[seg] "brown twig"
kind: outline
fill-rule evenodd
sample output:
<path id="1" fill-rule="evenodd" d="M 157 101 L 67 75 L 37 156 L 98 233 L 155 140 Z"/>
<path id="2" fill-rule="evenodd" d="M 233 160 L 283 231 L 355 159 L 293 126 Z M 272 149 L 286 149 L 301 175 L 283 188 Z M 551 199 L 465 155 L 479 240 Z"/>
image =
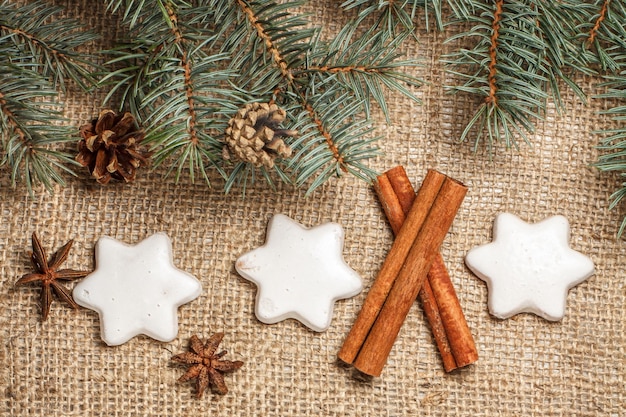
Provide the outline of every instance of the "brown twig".
<path id="1" fill-rule="evenodd" d="M 319 132 L 325 139 L 326 143 L 328 147 L 332 153 L 334 158 L 340 166 L 343 172 L 347 172 L 348 171 L 345 165 L 343 157 L 340 153 L 329 131 L 325 127 L 322 120 L 319 117 L 317 113 L 310 103 L 305 101 L 303 104 L 305 108 L 316 125 Z"/>
<path id="2" fill-rule="evenodd" d="M 499 34 L 500 28 L 501 16 L 503 9 L 504 0 L 496 0 L 495 4 L 495 8 L 492 25 L 491 43 L 489 49 L 490 62 L 488 66 L 489 72 L 488 76 L 489 94 L 484 100 L 488 103 L 497 104 L 497 84 L 496 77 L 497 71 L 496 67 L 497 59 L 497 51 Z"/>
<path id="3" fill-rule="evenodd" d="M 49 46 L 44 42 L 38 38 L 20 29 L 15 28 L 4 25 L 0 25 L 0 31 L 6 31 L 15 35 L 25 38 L 34 43 L 40 46 L 44 49 L 48 51 L 55 57 L 57 61 L 64 61 L 66 62 L 70 60 L 67 55 Z"/>
<path id="4" fill-rule="evenodd" d="M 27 145 L 30 150 L 32 150 L 32 146 L 29 144 L 29 140 L 27 138 L 26 132 L 22 129 L 17 121 L 15 116 L 13 112 L 8 108 L 8 104 L 4 95 L 1 91 L 0 93 L 0 110 L 4 115 L 10 127 L 19 137 L 21 142 Z"/>
<path id="5" fill-rule="evenodd" d="M 305 71 L 314 72 L 322 72 L 334 74 L 341 73 L 359 72 L 364 73 L 379 74 L 382 72 L 375 68 L 369 68 L 365 66 L 354 66 L 347 65 L 343 66 L 315 66 L 307 67 Z"/>
<path id="6" fill-rule="evenodd" d="M 280 52 L 263 26 L 259 21 L 253 10 L 242 0 L 235 0 L 245 14 L 249 22 L 255 29 L 258 35 L 263 41 L 272 58 L 280 70 L 282 75 L 291 83 L 293 82 L 294 78 L 292 73 L 286 61 L 282 56 Z"/>
<path id="7" fill-rule="evenodd" d="M 610 2 L 612 0 L 605 0 L 600 11 L 598 18 L 597 18 L 593 27 L 589 33 L 589 37 L 587 41 L 588 45 L 592 44 L 595 40 L 599 31 L 601 24 L 605 20 Z"/>
<path id="8" fill-rule="evenodd" d="M 172 31 L 175 37 L 177 45 L 181 46 L 182 54 L 180 60 L 184 73 L 184 78 L 185 94 L 188 107 L 188 112 L 190 119 L 187 127 L 187 131 L 190 137 L 191 144 L 195 146 L 199 143 L 197 128 L 197 115 L 195 108 L 193 94 L 193 84 L 191 78 L 191 66 L 186 52 L 183 47 L 184 39 L 178 27 L 178 18 L 170 2 L 166 4 L 169 19 L 172 24 Z"/>

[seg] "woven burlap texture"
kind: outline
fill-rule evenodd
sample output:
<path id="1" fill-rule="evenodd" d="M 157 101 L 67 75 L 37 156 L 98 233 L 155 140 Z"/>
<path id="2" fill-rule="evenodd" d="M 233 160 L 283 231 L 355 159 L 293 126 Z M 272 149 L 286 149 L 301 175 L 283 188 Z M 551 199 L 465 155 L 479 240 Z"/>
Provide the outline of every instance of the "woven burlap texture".
<path id="1" fill-rule="evenodd" d="M 415 72 L 429 82 L 416 92 L 423 100 L 422 106 L 390 93 L 391 125 L 385 125 L 383 115 L 375 114 L 384 154 L 370 165 L 381 172 L 401 163 L 417 187 L 428 169 L 433 167 L 465 183 L 470 190 L 441 249 L 479 349 L 480 359 L 475 365 L 446 375 L 418 303 L 411 309 L 381 377 L 366 382 L 354 377 L 351 370 L 336 364 L 336 356 L 393 241 L 391 232 L 370 185 L 350 177 L 332 180 L 310 196 L 284 185 L 275 192 L 260 183 L 248 189 L 244 200 L 237 190 L 224 199 L 217 177 L 215 187 L 163 178 L 164 170 L 140 172 L 135 184 L 99 186 L 84 174 L 51 195 L 37 191 L 32 199 L 23 187 L 11 188 L 5 169 L 0 188 L 0 409 L 3 416 L 307 416 L 625 416 L 626 245 L 614 237 L 623 211 L 608 211 L 608 197 L 618 184 L 618 177 L 602 174 L 590 166 L 597 156 L 595 129 L 610 126 L 611 121 L 597 113 L 608 105 L 598 99 L 585 106 L 571 92 L 565 92 L 566 114 L 560 115 L 552 108 L 532 138 L 533 146 L 522 145 L 519 151 L 499 150 L 492 156 L 455 142 L 476 103 L 471 98 L 447 95 L 443 86 L 447 80 L 438 57 L 449 49 L 442 42 L 448 34 L 419 30 L 419 42 L 407 41 L 406 54 L 423 58 L 424 66 Z M 199 278 L 203 286 L 201 297 L 179 309 L 179 337 L 169 344 L 138 336 L 120 347 L 108 347 L 101 341 L 98 316 L 90 310 L 73 310 L 55 300 L 47 323 L 41 322 L 37 287 L 14 287 L 14 282 L 29 269 L 30 234 L 36 230 L 47 250 L 56 249 L 72 237 L 76 243 L 65 266 L 80 269 L 94 268 L 93 249 L 98 237 L 105 235 L 133 244 L 160 230 L 172 238 L 175 265 Z M 255 286 L 235 273 L 235 258 L 264 242 L 267 222 L 274 213 L 285 213 L 308 227 L 334 220 L 345 229 L 344 259 L 362 276 L 366 288 L 360 295 L 337 303 L 330 330 L 316 334 L 292 319 L 270 326 L 254 318 Z M 493 218 L 500 212 L 511 212 L 532 223 L 559 213 L 571 222 L 571 247 L 594 259 L 596 274 L 569 292 L 565 319 L 553 324 L 528 313 L 506 320 L 496 320 L 487 313 L 487 287 L 464 266 L 463 259 L 470 248 L 490 241 Z M 172 354 L 184 351 L 193 333 L 203 338 L 218 330 L 226 333 L 222 346 L 231 360 L 245 360 L 244 367 L 225 378 L 231 392 L 222 397 L 211 393 L 196 400 L 193 383 L 176 383 L 183 370 L 169 361 Z M 102 1 L 68 0 L 56 2 L 110 40 L 120 31 L 118 21 L 108 16 Z M 76 127 L 98 114 L 102 92 L 89 95 L 76 92 L 67 95 L 66 115 Z M 330 0 L 308 5 L 317 24 L 323 25 L 328 33 L 339 30 L 348 17 Z M 596 79 L 582 79 L 584 86 L 591 89 Z"/>

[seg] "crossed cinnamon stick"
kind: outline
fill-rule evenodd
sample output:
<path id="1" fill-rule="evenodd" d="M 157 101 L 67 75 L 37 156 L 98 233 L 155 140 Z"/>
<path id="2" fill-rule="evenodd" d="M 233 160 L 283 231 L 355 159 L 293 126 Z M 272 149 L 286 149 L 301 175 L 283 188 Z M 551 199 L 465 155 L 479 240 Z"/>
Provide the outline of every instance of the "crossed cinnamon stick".
<path id="1" fill-rule="evenodd" d="M 396 237 L 393 245 L 338 356 L 343 361 L 350 364 L 365 374 L 376 376 L 380 375 L 402 324 L 413 302 L 418 294 L 447 372 L 470 364 L 479 359 L 475 345 L 439 249 L 467 190 L 464 185 L 436 171 L 429 170 L 420 189 L 416 195 L 403 167 L 396 167 L 377 178 L 375 188 Z"/>

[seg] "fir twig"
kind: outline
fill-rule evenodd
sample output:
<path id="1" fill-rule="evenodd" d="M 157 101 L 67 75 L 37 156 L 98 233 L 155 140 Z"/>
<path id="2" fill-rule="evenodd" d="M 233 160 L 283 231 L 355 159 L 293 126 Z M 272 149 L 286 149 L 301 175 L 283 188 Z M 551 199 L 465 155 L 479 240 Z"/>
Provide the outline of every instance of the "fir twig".
<path id="1" fill-rule="evenodd" d="M 33 182 L 40 182 L 51 192 L 54 183 L 65 184 L 60 172 L 73 172 L 67 167 L 75 162 L 64 152 L 56 150 L 51 146 L 73 140 L 69 129 L 58 125 L 59 121 L 64 121 L 56 99 L 57 93 L 40 74 L 17 65 L 0 63 L 0 73 L 4 74 L 0 88 L 0 129 L 4 156 L 2 163 L 10 166 L 12 183 L 14 187 L 19 179 L 23 179 L 28 189 L 29 193 L 33 193 Z"/>
<path id="2" fill-rule="evenodd" d="M 592 58 L 588 51 L 581 51 L 578 39 L 577 25 L 586 19 L 591 9 L 589 5 L 582 3 L 578 0 L 564 0 L 557 2 L 546 0 L 541 0 L 534 3 L 538 13 L 538 24 L 541 29 L 541 36 L 545 43 L 545 63 L 541 69 L 547 80 L 545 88 L 550 94 L 559 111 L 566 110 L 560 94 L 561 87 L 559 83 L 563 82 L 585 103 L 587 98 L 585 93 L 571 75 L 578 74 L 594 74 L 593 69 L 588 65 Z"/>
<path id="3" fill-rule="evenodd" d="M 524 2 L 496 0 L 494 6 L 477 1 L 471 10 L 459 8 L 470 13 L 458 16 L 461 20 L 470 22 L 474 25 L 471 30 L 450 37 L 447 42 L 468 39 L 476 39 L 476 43 L 471 50 L 463 48 L 443 59 L 449 71 L 465 82 L 461 85 L 453 86 L 452 91 L 469 93 L 481 98 L 481 102 L 459 139 L 462 143 L 473 135 L 475 151 L 483 141 L 491 153 L 496 142 L 504 142 L 507 148 L 517 145 L 516 137 L 522 137 L 526 142 L 530 142 L 528 134 L 534 132 L 534 119 L 541 117 L 547 96 L 543 87 L 546 79 L 539 69 L 543 64 L 545 44 L 536 23 L 537 13 Z"/>
<path id="4" fill-rule="evenodd" d="M 4 45 L 12 45 L 15 49 L 15 54 L 12 58 L 12 62 L 19 60 L 23 67 L 40 73 L 47 79 L 51 80 L 55 88 L 59 87 L 64 90 L 66 86 L 65 78 L 68 77 L 85 90 L 91 87 L 95 81 L 91 75 L 95 67 L 93 58 L 85 52 L 81 52 L 77 50 L 97 38 L 95 34 L 85 31 L 81 23 L 73 19 L 58 17 L 63 10 L 59 7 L 51 6 L 42 1 L 35 1 L 29 2 L 19 7 L 13 6 L 8 0 L 4 0 L 0 5 L 0 43 Z"/>
<path id="5" fill-rule="evenodd" d="M 411 92 L 411 88 L 418 88 L 422 85 L 421 81 L 405 73 L 404 69 L 417 66 L 416 60 L 402 60 L 397 51 L 408 36 L 408 32 L 387 41 L 384 33 L 371 28 L 362 34 L 358 34 L 358 27 L 356 23 L 346 25 L 327 47 L 320 48 L 324 53 L 318 56 L 311 56 L 309 65 L 301 71 L 307 72 L 309 76 L 317 76 L 323 83 L 332 82 L 337 82 L 363 102 L 366 116 L 370 117 L 370 104 L 372 100 L 377 103 L 384 113 L 388 123 L 390 122 L 388 107 L 385 97 L 385 87 L 402 94 L 418 103 L 422 102 Z M 326 53 L 326 49 L 332 51 L 331 55 Z"/>
<path id="6" fill-rule="evenodd" d="M 593 62 L 599 65 L 600 69 L 605 72 L 612 73 L 619 73 L 623 64 L 620 57 L 626 49 L 626 27 L 624 24 L 626 17 L 626 3 L 622 0 L 599 0 L 587 6 L 589 11 L 585 20 L 581 22 L 577 29 L 581 38 L 582 50 L 586 52 L 591 51 L 594 57 Z"/>
<path id="7" fill-rule="evenodd" d="M 610 81 L 607 85 L 607 92 L 598 98 L 617 100 L 618 104 L 605 112 L 609 116 L 618 123 L 618 127 L 598 132 L 603 138 L 599 148 L 602 152 L 594 166 L 603 171 L 617 172 L 624 180 L 620 188 L 610 196 L 611 200 L 610 209 L 615 208 L 626 196 L 626 65 L 623 65 L 624 69 L 620 75 L 612 77 Z M 618 231 L 618 236 L 622 236 L 626 228 L 626 216 L 625 214 Z"/>
<path id="8" fill-rule="evenodd" d="M 213 30 L 205 25 L 204 18 L 211 11 L 205 7 L 191 7 L 185 3 L 169 1 L 157 1 L 157 6 L 131 3 L 125 11 L 126 22 L 131 29 L 128 42 L 109 52 L 114 57 L 108 64 L 122 66 L 103 77 L 102 85 L 112 85 L 107 100 L 111 99 L 116 92 L 121 92 L 123 100 L 121 106 L 127 105 L 145 125 L 147 133 L 145 141 L 153 146 L 155 167 L 167 161 L 171 165 L 167 173 L 175 172 L 176 182 L 185 169 L 193 182 L 198 173 L 207 183 L 210 178 L 206 167 L 211 165 L 220 170 L 218 163 L 221 153 L 221 141 L 215 137 L 224 130 L 226 123 L 222 113 L 233 108 L 228 99 L 237 93 L 225 89 L 223 84 L 233 76 L 232 72 L 224 69 L 225 54 L 207 55 L 203 46 L 215 40 Z M 118 9 L 120 3 L 110 3 L 111 9 Z"/>
<path id="9" fill-rule="evenodd" d="M 376 100 L 387 115 L 387 107 L 382 91 L 383 85 L 417 99 L 404 84 L 419 87 L 419 81 L 401 72 L 399 67 L 416 65 L 415 61 L 399 61 L 397 51 L 402 39 L 390 41 L 383 36 L 370 31 L 355 41 L 356 25 L 348 25 L 330 42 L 319 42 L 317 31 L 295 30 L 304 27 L 306 22 L 293 18 L 285 17 L 285 22 L 264 19 L 263 15 L 277 5 L 260 8 L 260 3 L 238 0 L 237 4 L 241 7 L 251 26 L 255 30 L 259 41 L 250 45 L 250 55 L 245 55 L 248 62 L 258 62 L 259 58 L 255 56 L 255 45 L 264 45 L 258 53 L 271 59 L 276 69 L 274 76 L 259 76 L 257 69 L 244 72 L 267 83 L 267 91 L 283 91 L 278 97 L 280 104 L 301 112 L 296 127 L 301 133 L 300 139 L 293 144 L 298 152 L 286 166 L 296 174 L 295 183 L 299 186 L 309 183 L 309 193 L 332 176 L 347 172 L 368 180 L 375 174 L 362 163 L 376 154 L 376 149 L 371 147 L 372 141 L 361 137 L 371 131 L 363 128 L 361 112 L 368 116 L 370 99 Z M 294 39 L 295 33 L 300 33 L 300 38 Z M 308 182 L 312 175 L 316 177 L 313 181 Z"/>
<path id="10" fill-rule="evenodd" d="M 448 70 L 462 81 L 462 85 L 452 86 L 452 91 L 469 93 L 483 100 L 461 135 L 460 142 L 474 136 L 474 150 L 483 141 L 491 154 L 496 142 L 503 142 L 506 148 L 517 147 L 517 138 L 521 137 L 525 142 L 530 144 L 530 135 L 534 132 L 536 119 L 543 118 L 549 98 L 553 100 L 559 110 L 564 108 L 560 91 L 562 81 L 577 94 L 582 101 L 586 99 L 585 93 L 571 75 L 576 72 L 589 74 L 593 72 L 588 65 L 591 56 L 586 52 L 581 53 L 577 37 L 577 25 L 589 14 L 589 7 L 576 0 L 565 0 L 557 2 L 546 0 L 496 0 L 493 4 L 479 0 L 451 1 L 452 9 L 458 21 L 472 25 L 470 29 L 450 37 L 446 42 L 457 42 L 472 38 L 477 42 L 469 49 L 462 48 L 444 58 Z"/>
<path id="11" fill-rule="evenodd" d="M 298 173 L 296 182 L 299 186 L 305 183 L 315 172 L 322 171 L 319 177 L 324 180 L 314 181 L 308 190 L 312 190 L 329 178 L 332 173 L 348 172 L 344 155 L 340 152 L 334 136 L 317 108 L 318 104 L 329 105 L 327 97 L 335 97 L 334 91 L 326 92 L 316 101 L 311 100 L 307 90 L 312 87 L 310 80 L 298 80 L 292 69 L 302 63 L 306 53 L 313 48 L 312 40 L 317 32 L 303 30 L 299 35 L 297 29 L 304 29 L 306 21 L 292 17 L 285 17 L 282 22 L 278 19 L 272 23 L 263 17 L 271 12 L 274 16 L 283 11 L 284 5 L 274 4 L 263 7 L 260 3 L 235 0 L 241 10 L 258 41 L 257 45 L 264 46 L 260 50 L 254 45 L 250 45 L 250 54 L 258 60 L 254 55 L 269 56 L 280 77 L 275 79 L 274 83 L 267 86 L 274 92 L 285 88 L 285 93 L 280 97 L 286 97 L 297 104 L 308 123 L 307 127 L 300 125 L 301 140 L 293 145 L 297 148 L 309 149 L 314 144 L 326 146 L 326 152 L 319 152 L 316 158 L 305 158 L 303 152 L 298 152 L 290 164 Z M 353 116 L 348 112 L 344 115 L 339 101 L 334 101 L 332 109 L 339 111 L 334 115 Z M 310 136 L 304 133 L 312 128 L 316 133 Z M 246 71 L 254 78 L 254 72 L 249 69 Z M 289 6 L 301 6 L 299 2 Z M 311 138 L 306 143 L 302 138 Z"/>
<path id="12" fill-rule="evenodd" d="M 32 195 L 34 182 L 42 183 L 48 190 L 52 190 L 54 183 L 64 184 L 62 172 L 72 173 L 71 166 L 76 162 L 65 152 L 58 149 L 61 143 L 73 140 L 69 128 L 60 126 L 66 122 L 62 115 L 62 105 L 59 101 L 57 88 L 65 90 L 67 78 L 86 89 L 91 85 L 91 71 L 94 67 L 88 54 L 84 54 L 76 50 L 94 39 L 95 35 L 82 30 L 82 26 L 75 20 L 60 18 L 61 9 L 39 1 L 17 5 L 4 0 L 0 4 L 0 101 L 0 134 L 3 156 L 2 163 L 9 166 L 13 186 L 22 179 Z"/>
<path id="13" fill-rule="evenodd" d="M 626 20 L 626 4 L 619 0 L 604 0 L 593 3 L 594 11 L 586 22 L 580 25 L 579 29 L 583 35 L 583 48 L 590 51 L 594 58 L 593 62 L 598 65 L 603 72 L 606 82 L 599 87 L 607 89 L 605 93 L 595 96 L 599 99 L 615 101 L 616 104 L 603 113 L 612 118 L 616 123 L 617 127 L 596 132 L 603 137 L 599 146 L 601 153 L 595 166 L 602 171 L 615 172 L 622 178 L 626 178 L 626 28 L 623 24 Z M 626 181 L 610 196 L 611 202 L 609 208 L 614 209 L 623 202 L 626 195 Z M 623 235 L 626 230 L 626 214 L 618 230 L 618 237 Z"/>

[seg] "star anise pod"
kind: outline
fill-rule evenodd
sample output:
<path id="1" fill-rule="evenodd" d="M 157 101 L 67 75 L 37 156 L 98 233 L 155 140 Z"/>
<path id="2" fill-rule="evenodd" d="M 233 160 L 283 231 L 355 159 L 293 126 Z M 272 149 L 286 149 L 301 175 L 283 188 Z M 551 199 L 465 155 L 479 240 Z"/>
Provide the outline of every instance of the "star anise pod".
<path id="1" fill-rule="evenodd" d="M 233 371 L 239 368 L 243 365 L 243 361 L 230 361 L 221 359 L 227 352 L 223 351 L 215 353 L 224 336 L 224 333 L 217 333 L 213 335 L 204 343 L 195 335 L 191 336 L 189 344 L 189 351 L 175 355 L 171 359 L 172 361 L 187 365 L 191 365 L 187 372 L 179 378 L 178 382 L 184 382 L 192 379 L 196 379 L 197 397 L 201 398 L 205 390 L 209 385 L 213 386 L 216 392 L 222 395 L 226 394 L 228 390 L 223 377 L 224 373 Z"/>
<path id="2" fill-rule="evenodd" d="M 79 308 L 66 288 L 56 281 L 71 281 L 86 276 L 89 272 L 73 270 L 74 269 L 59 269 L 62 263 L 66 260 L 74 240 L 69 241 L 54 254 L 48 262 L 46 253 L 39 240 L 35 232 L 32 235 L 32 248 L 31 259 L 35 272 L 26 274 L 19 279 L 15 284 L 16 286 L 23 285 L 39 281 L 42 287 L 41 298 L 43 321 L 47 319 L 52 301 L 52 292 L 75 309 Z"/>

